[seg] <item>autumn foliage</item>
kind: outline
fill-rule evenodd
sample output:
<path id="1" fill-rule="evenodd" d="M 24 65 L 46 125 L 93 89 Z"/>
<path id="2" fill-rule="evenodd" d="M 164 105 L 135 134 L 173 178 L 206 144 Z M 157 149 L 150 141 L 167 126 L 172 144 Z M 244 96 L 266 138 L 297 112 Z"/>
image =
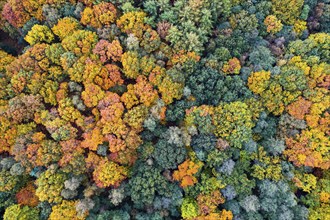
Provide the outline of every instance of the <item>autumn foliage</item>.
<path id="1" fill-rule="evenodd" d="M 328 0 L 264 0 L 260 1 L 226 0 L 177 0 L 173 1 L 87 0 L 0 0 L 0 216 L 5 220 L 115 219 L 158 220 L 182 219 L 193 220 L 229 220 L 236 219 L 307 220 L 330 219 L 330 139 L 330 92 L 330 4 Z"/>

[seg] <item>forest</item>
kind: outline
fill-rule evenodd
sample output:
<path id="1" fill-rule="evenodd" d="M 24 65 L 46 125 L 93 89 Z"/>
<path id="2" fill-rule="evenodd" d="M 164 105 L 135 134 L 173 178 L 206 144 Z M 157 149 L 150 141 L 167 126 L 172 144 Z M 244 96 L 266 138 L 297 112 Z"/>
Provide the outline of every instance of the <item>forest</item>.
<path id="1" fill-rule="evenodd" d="M 0 219 L 9 220 L 266 220 L 330 220 L 330 0 L 0 0 Z"/>

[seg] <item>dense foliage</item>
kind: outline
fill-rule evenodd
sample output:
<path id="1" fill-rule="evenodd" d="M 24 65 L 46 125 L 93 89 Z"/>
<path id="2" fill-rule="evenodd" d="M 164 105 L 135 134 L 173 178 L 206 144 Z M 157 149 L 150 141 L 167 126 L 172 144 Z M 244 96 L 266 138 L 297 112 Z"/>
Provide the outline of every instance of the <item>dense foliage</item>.
<path id="1" fill-rule="evenodd" d="M 5 220 L 116 219 L 158 220 L 162 219 L 233 220 L 325 220 L 330 218 L 330 0 L 153 0 L 0 0 L 0 196 L 0 215 Z"/>

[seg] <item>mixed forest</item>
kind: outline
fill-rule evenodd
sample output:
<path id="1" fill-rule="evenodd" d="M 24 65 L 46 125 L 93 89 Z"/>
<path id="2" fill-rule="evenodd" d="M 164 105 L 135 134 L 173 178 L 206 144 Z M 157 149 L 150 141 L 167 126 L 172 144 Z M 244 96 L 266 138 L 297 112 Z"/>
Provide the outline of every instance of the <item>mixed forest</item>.
<path id="1" fill-rule="evenodd" d="M 167 220 L 175 219 L 199 220 L 330 220 L 330 0 L 0 0 L 0 219 L 13 220 Z"/>

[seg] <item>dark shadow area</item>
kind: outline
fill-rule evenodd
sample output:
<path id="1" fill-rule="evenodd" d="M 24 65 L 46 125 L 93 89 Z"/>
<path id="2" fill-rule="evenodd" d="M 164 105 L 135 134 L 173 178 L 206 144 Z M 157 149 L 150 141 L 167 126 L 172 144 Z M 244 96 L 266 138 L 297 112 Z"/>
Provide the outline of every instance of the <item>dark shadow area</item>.
<path id="1" fill-rule="evenodd" d="M 10 37 L 9 34 L 1 30 L 0 31 L 0 49 L 1 49 L 14 56 L 18 56 L 22 51 L 23 50 L 25 45 L 18 43 L 18 41 Z"/>

